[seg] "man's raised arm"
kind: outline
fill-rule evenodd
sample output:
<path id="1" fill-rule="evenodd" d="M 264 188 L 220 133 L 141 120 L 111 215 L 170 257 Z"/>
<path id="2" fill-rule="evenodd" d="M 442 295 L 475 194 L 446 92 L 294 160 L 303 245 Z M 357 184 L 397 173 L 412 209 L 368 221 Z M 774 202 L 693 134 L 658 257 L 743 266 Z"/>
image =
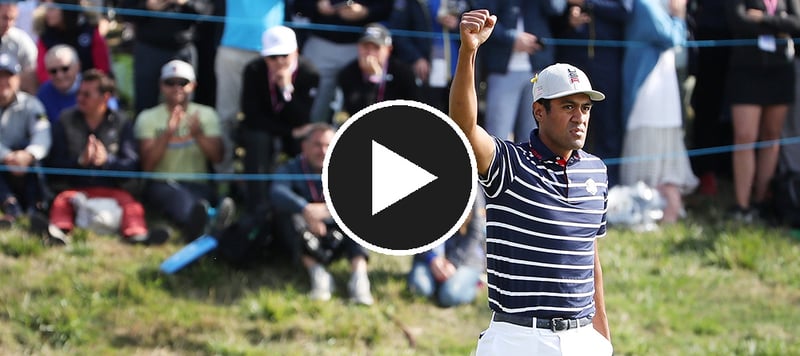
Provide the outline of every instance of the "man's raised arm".
<path id="1" fill-rule="evenodd" d="M 489 38 L 495 25 L 496 17 L 489 14 L 488 10 L 473 10 L 463 14 L 460 23 L 460 34 L 461 42 L 455 74 L 452 81 L 449 102 L 449 115 L 458 125 L 469 140 L 475 154 L 478 173 L 485 176 L 491 163 L 495 148 L 493 139 L 485 130 L 477 125 L 477 117 L 478 111 L 477 96 L 475 88 L 475 61 L 478 48 Z"/>

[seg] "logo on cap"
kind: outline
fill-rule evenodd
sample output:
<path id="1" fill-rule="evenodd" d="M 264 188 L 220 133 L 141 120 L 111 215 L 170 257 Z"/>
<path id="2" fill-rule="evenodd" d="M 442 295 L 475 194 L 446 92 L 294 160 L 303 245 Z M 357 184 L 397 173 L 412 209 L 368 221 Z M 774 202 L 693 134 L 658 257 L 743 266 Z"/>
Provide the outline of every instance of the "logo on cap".
<path id="1" fill-rule="evenodd" d="M 571 84 L 580 82 L 580 79 L 578 74 L 576 70 L 572 68 L 568 68 L 568 76 Z"/>

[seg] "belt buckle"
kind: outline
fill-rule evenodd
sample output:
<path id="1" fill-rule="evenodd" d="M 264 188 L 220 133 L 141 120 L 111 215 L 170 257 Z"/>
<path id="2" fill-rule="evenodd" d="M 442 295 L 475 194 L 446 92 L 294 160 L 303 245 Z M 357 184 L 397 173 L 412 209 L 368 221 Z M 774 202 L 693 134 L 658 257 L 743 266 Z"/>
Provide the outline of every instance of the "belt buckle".
<path id="1" fill-rule="evenodd" d="M 567 321 L 565 324 L 565 319 L 561 318 L 554 318 L 550 320 L 550 327 L 551 331 L 556 332 L 565 330 L 569 329 L 569 324 Z"/>

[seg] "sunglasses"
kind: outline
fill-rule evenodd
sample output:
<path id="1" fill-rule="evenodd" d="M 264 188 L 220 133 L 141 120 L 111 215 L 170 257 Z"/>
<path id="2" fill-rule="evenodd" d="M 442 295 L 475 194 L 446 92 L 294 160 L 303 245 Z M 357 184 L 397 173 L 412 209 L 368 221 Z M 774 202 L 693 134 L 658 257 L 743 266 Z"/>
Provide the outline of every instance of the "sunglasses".
<path id="1" fill-rule="evenodd" d="M 172 87 L 176 86 L 183 87 L 189 84 L 191 82 L 187 80 L 179 78 L 171 78 L 163 81 L 163 85 Z"/>
<path id="2" fill-rule="evenodd" d="M 281 55 L 272 55 L 265 57 L 269 59 L 275 60 L 279 58 L 287 58 L 288 56 L 288 54 L 285 54 Z"/>
<path id="3" fill-rule="evenodd" d="M 48 68 L 47 70 L 51 75 L 55 75 L 59 72 L 63 72 L 65 73 L 69 71 L 70 70 L 70 66 L 60 66 L 62 67 L 58 67 Z"/>

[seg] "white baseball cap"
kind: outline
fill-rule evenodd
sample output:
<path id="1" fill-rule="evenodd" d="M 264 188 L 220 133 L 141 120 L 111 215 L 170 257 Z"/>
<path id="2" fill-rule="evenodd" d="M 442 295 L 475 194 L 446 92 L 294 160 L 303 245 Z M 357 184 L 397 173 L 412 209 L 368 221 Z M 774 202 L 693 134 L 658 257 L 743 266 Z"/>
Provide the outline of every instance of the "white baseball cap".
<path id="1" fill-rule="evenodd" d="M 195 73 L 192 65 L 186 62 L 179 60 L 172 60 L 167 63 L 162 67 L 160 80 L 163 80 L 171 78 L 182 78 L 190 81 L 191 82 L 195 82 Z"/>
<path id="2" fill-rule="evenodd" d="M 295 52 L 298 48 L 295 32 L 290 27 L 280 26 L 274 26 L 266 30 L 262 35 L 262 49 L 261 54 L 262 56 L 287 55 Z"/>
<path id="3" fill-rule="evenodd" d="M 580 93 L 586 94 L 594 101 L 601 101 L 605 99 L 605 95 L 599 91 L 593 90 L 589 80 L 585 73 L 576 67 L 569 64 L 557 63 L 547 67 L 538 73 L 531 81 L 533 85 L 532 91 L 534 103 L 540 99 L 553 99 Z"/>

